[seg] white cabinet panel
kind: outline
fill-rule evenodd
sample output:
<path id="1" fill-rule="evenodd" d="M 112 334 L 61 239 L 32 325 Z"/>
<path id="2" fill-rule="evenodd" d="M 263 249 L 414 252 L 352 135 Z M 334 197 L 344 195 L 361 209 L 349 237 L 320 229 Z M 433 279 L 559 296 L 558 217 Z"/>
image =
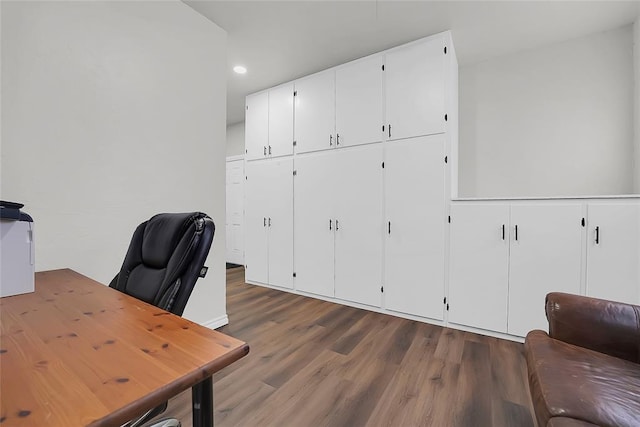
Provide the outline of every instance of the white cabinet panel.
<path id="1" fill-rule="evenodd" d="M 244 205 L 244 160 L 226 161 L 226 261 L 231 263 L 240 264 L 244 264 L 244 244 L 243 235 Z"/>
<path id="2" fill-rule="evenodd" d="M 329 70 L 295 82 L 296 91 L 295 104 L 295 127 L 296 153 L 301 153 L 327 149 L 335 147 L 335 70 Z"/>
<path id="3" fill-rule="evenodd" d="M 508 278 L 509 264 L 509 204 L 486 204 L 476 203 L 466 205 L 452 205 L 451 210 L 452 223 L 451 228 L 449 299 L 449 321 L 458 324 L 507 333 Z"/>
<path id="4" fill-rule="evenodd" d="M 245 149 L 246 153 L 245 158 L 249 160 L 264 158 L 267 152 L 268 143 L 269 111 L 268 92 L 263 92 L 256 94 L 247 96 L 246 100 L 245 123 Z"/>
<path id="5" fill-rule="evenodd" d="M 294 224 L 295 270 L 296 274 L 295 287 L 299 290 L 326 296 L 334 296 L 334 232 L 335 224 L 333 172 L 335 151 L 326 151 L 303 156 L 298 156 L 295 163 L 296 175 L 294 182 L 294 201 L 295 219 Z"/>
<path id="6" fill-rule="evenodd" d="M 274 157 L 277 156 L 289 155 L 293 153 L 293 144 L 294 94 L 294 87 L 293 83 L 289 83 L 270 90 L 269 91 L 269 100 L 268 133 L 269 137 L 268 142 L 269 145 L 268 154 Z"/>
<path id="7" fill-rule="evenodd" d="M 336 228 L 335 233 L 335 297 L 347 300 L 379 307 L 381 303 L 382 267 L 382 166 L 382 144 L 362 146 L 337 151 L 335 155 L 335 184 L 334 191 Z"/>
<path id="8" fill-rule="evenodd" d="M 268 194 L 268 182 L 262 177 L 269 173 L 268 168 L 268 162 L 246 162 L 246 173 L 247 177 L 245 191 L 245 259 L 246 269 L 245 273 L 247 281 L 263 283 L 268 283 L 268 246 L 267 209 L 269 205 Z"/>
<path id="9" fill-rule="evenodd" d="M 587 265 L 587 281 L 586 292 L 588 296 L 605 299 L 636 304 L 640 304 L 640 202 L 612 202 L 610 203 L 593 203 L 588 205 Z"/>
<path id="10" fill-rule="evenodd" d="M 437 136 L 415 138 L 388 145 L 385 154 L 385 203 L 387 220 L 386 229 L 384 301 L 387 309 L 437 319 L 443 319 L 444 270 L 445 207 L 444 160 L 445 138 L 442 134 Z"/>
<path id="11" fill-rule="evenodd" d="M 444 36 L 440 35 L 420 42 L 392 50 L 386 53 L 385 62 L 386 92 L 386 121 L 392 128 L 387 135 L 392 140 L 444 132 L 445 128 L 444 114 L 445 102 L 445 71 Z"/>
<path id="12" fill-rule="evenodd" d="M 336 143 L 340 146 L 351 146 L 382 141 L 382 134 L 381 130 L 383 107 L 383 84 L 382 55 L 377 55 L 350 63 L 336 69 Z"/>
<path id="13" fill-rule="evenodd" d="M 582 233 L 581 219 L 582 215 L 582 207 L 579 203 L 559 204 L 545 204 L 511 205 L 511 239 L 509 285 L 509 301 L 508 334 L 524 336 L 532 329 L 540 329 L 547 330 L 548 326 L 544 308 L 546 293 L 555 291 L 580 294 L 580 280 Z"/>
<path id="14" fill-rule="evenodd" d="M 262 177 L 268 182 L 268 203 L 267 210 L 268 214 L 269 244 L 268 254 L 269 266 L 269 283 L 276 286 L 293 288 L 293 159 L 289 158 L 269 160 L 268 173 Z"/>

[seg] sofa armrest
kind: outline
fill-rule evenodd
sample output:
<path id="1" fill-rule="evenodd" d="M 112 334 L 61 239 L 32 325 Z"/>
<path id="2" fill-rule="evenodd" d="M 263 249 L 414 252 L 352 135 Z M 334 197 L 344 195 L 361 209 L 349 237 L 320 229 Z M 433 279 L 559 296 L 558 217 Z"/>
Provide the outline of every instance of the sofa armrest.
<path id="1" fill-rule="evenodd" d="M 640 364 L 640 306 L 563 293 L 549 293 L 546 298 L 546 313 L 549 324 L 549 337 Z"/>

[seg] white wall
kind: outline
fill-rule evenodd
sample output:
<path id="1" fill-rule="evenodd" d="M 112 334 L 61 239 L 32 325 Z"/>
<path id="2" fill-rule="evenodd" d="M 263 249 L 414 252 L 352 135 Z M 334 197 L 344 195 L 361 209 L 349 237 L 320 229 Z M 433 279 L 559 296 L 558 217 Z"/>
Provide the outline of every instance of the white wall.
<path id="1" fill-rule="evenodd" d="M 633 192 L 633 67 L 632 26 L 622 28 L 536 49 L 500 57 L 460 68 L 460 140 L 459 181 L 461 197 L 541 196 L 627 194 Z"/>
<path id="2" fill-rule="evenodd" d="M 640 15 L 635 21 L 633 33 L 634 51 L 634 80 L 635 86 L 634 107 L 635 115 L 634 113 L 635 131 L 634 137 L 635 147 L 635 179 L 634 192 L 640 195 Z"/>
<path id="3" fill-rule="evenodd" d="M 36 223 L 36 270 L 69 267 L 107 284 L 120 268 L 135 226 L 158 212 L 202 210 L 212 216 L 218 228 L 208 261 L 209 275 L 196 286 L 184 316 L 201 323 L 225 318 L 225 206 L 226 32 L 179 1 L 141 2 L 2 2 L 2 146 L 1 187 L 2 199 L 21 201 Z"/>
<path id="4" fill-rule="evenodd" d="M 245 153 L 245 122 L 241 122 L 227 127 L 227 134 L 226 153 L 227 157 L 231 156 L 244 155 Z"/>

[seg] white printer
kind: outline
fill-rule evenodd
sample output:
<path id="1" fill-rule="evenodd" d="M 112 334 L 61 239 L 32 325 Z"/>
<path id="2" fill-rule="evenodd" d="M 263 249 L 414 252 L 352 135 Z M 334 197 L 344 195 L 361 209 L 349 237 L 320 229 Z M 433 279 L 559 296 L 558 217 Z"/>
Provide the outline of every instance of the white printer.
<path id="1" fill-rule="evenodd" d="M 4 201 L 0 201 L 0 298 L 34 291 L 35 256 L 33 220 L 29 215 L 21 211 L 22 204 Z"/>

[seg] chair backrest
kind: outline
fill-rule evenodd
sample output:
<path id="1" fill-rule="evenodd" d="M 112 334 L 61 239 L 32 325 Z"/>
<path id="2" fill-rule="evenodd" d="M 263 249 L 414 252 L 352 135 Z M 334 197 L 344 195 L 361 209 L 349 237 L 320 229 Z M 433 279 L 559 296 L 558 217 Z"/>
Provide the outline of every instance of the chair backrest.
<path id="1" fill-rule="evenodd" d="M 205 274 L 204 263 L 211 246 L 215 230 L 215 226 L 211 218 L 204 213 L 195 212 L 191 213 L 164 213 L 156 215 L 138 226 L 134 233 L 121 269 L 109 286 L 127 294 L 181 316 L 198 277 Z"/>

